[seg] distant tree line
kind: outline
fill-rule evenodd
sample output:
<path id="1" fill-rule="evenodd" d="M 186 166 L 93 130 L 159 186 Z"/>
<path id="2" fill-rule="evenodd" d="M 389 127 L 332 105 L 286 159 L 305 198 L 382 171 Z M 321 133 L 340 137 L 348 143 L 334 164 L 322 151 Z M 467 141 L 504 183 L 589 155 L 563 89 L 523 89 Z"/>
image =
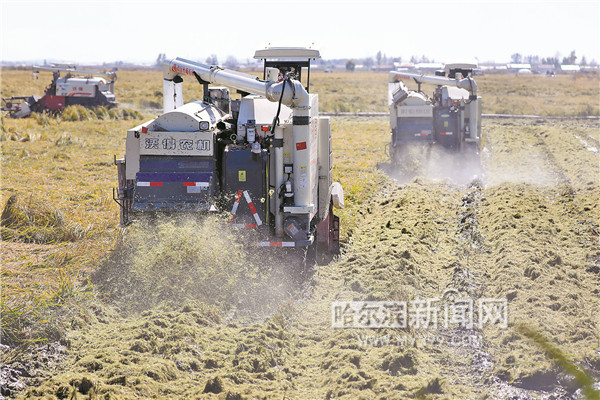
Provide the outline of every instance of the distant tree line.
<path id="1" fill-rule="evenodd" d="M 547 57 L 543 58 L 536 55 L 530 55 L 524 56 L 519 53 L 514 53 L 511 57 L 511 61 L 514 63 L 526 63 L 535 65 L 538 64 L 542 64 L 553 65 L 557 67 L 561 65 L 571 65 L 575 64 L 578 58 L 575 50 L 570 52 L 569 56 L 564 56 L 561 61 L 559 52 L 553 57 Z M 597 62 L 593 59 L 589 64 L 585 56 L 582 56 L 579 62 L 579 66 L 597 66 Z"/>
<path id="2" fill-rule="evenodd" d="M 328 60 L 320 59 L 315 61 L 316 64 L 321 65 L 345 64 L 346 69 L 353 72 L 357 66 L 361 65 L 366 68 L 370 69 L 374 67 L 388 66 L 393 63 L 403 63 L 403 57 L 389 57 L 380 50 L 374 57 L 370 57 L 351 59 L 332 59 Z M 535 65 L 544 64 L 557 66 L 564 65 L 576 64 L 578 58 L 574 49 L 569 55 L 561 58 L 558 51 L 554 57 L 541 57 L 537 55 L 523 55 L 519 53 L 515 53 L 511 55 L 511 62 L 516 64 L 525 63 Z M 432 63 L 437 61 L 424 55 L 418 56 L 414 55 L 409 58 L 409 62 L 414 64 L 421 63 Z M 240 65 L 236 57 L 229 55 L 223 65 L 228 68 L 236 68 Z M 212 54 L 205 59 L 205 63 L 209 65 L 220 65 L 216 54 Z M 588 63 L 586 57 L 582 56 L 579 60 L 579 66 L 597 66 L 595 59 Z M 163 64 L 166 59 L 165 53 L 160 53 L 157 58 L 156 65 L 159 66 Z"/>

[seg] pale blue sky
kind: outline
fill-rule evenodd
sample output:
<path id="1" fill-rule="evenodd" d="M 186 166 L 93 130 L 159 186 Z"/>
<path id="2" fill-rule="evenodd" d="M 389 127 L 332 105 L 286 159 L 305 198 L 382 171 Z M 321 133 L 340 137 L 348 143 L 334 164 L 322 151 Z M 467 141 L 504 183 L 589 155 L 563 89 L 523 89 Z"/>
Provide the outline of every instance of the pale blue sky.
<path id="1" fill-rule="evenodd" d="M 574 2 L 530 1 L 478 2 L 384 1 L 272 1 L 268 2 L 216 1 L 57 1 L 1 0 L 1 59 L 5 61 L 52 59 L 78 63 L 108 62 L 117 60 L 152 63 L 159 53 L 166 53 L 168 58 L 181 57 L 203 60 L 210 54 L 216 54 L 222 63 L 231 54 L 241 61 L 251 57 L 256 49 L 271 45 L 314 45 L 325 59 L 374 56 L 379 50 L 389 56 L 401 56 L 405 59 L 422 54 L 441 62 L 460 57 L 475 57 L 482 61 L 507 62 L 515 51 L 525 55 L 555 56 L 558 51 L 562 57 L 575 50 L 577 55 L 600 61 L 599 1 Z"/>

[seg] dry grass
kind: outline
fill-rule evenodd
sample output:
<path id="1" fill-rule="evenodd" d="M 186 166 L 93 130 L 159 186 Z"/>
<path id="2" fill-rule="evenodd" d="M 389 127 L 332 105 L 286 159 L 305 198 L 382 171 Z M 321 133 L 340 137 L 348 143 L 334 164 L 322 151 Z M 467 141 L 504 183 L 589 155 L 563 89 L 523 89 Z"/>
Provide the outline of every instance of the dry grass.
<path id="1" fill-rule="evenodd" d="M 61 339 L 72 324 L 80 325 L 89 319 L 89 308 L 94 300 L 94 290 L 84 274 L 97 264 L 97 260 L 89 251 L 91 247 L 85 240 L 74 242 L 61 242 L 62 237 L 53 236 L 53 244 L 42 244 L 2 241 L 2 295 L 0 299 L 2 314 L 2 324 L 1 328 L 3 343 L 18 348 L 17 353 L 26 350 L 28 346 L 35 343 Z M 15 357 L 15 352 L 2 355 L 4 362 L 8 361 L 4 357 Z"/>
<path id="2" fill-rule="evenodd" d="M 16 194 L 10 197 L 7 201 L 2 212 L 0 227 L 3 241 L 15 241 L 29 243 L 52 244 L 52 243 L 71 242 L 86 238 L 90 233 L 91 227 L 84 227 L 75 223 L 70 223 L 66 221 L 63 215 L 59 210 L 51 208 L 48 204 L 38 202 L 31 198 L 27 201 L 20 200 Z"/>
<path id="3" fill-rule="evenodd" d="M 508 114 L 517 114 L 559 116 L 600 116 L 600 88 L 599 84 L 600 74 L 584 74 L 559 75 L 554 78 L 548 78 L 543 75 L 527 75 L 523 76 L 503 75 L 491 75 L 476 78 L 480 94 L 483 100 L 483 113 Z"/>
<path id="4" fill-rule="evenodd" d="M 73 106 L 70 106 L 66 108 L 56 117 L 66 121 L 85 121 L 94 119 L 107 120 L 113 119 L 128 120 L 142 119 L 142 115 L 139 111 L 121 107 L 108 109 L 104 107 L 87 108 L 80 105 Z"/>
<path id="5" fill-rule="evenodd" d="M 383 184 L 387 179 L 384 173 L 377 169 L 377 164 L 388 160 L 384 150 L 385 145 L 389 139 L 388 135 L 384 134 L 388 129 L 389 122 L 387 118 L 364 118 L 354 117 L 345 119 L 334 118 L 332 128 L 332 140 L 334 144 L 334 179 L 342 184 L 344 191 L 346 209 L 335 212 L 342 216 L 343 226 L 342 239 L 347 240 L 353 230 L 360 221 L 359 212 L 364 208 L 365 204 L 372 196 L 380 191 Z"/>
<path id="6" fill-rule="evenodd" d="M 3 337 L 26 342 L 56 337 L 51 331 L 57 319 L 46 316 L 63 314 L 67 308 L 55 298 L 69 286 L 74 291 L 75 303 L 79 302 L 79 287 L 87 287 L 85 274 L 96 267 L 114 245 L 117 234 L 117 206 L 112 200 L 111 188 L 114 184 L 113 156 L 121 147 L 125 131 L 134 121 L 96 119 L 67 121 L 60 117 L 38 114 L 32 118 L 17 120 L 2 119 L 2 186 L 1 190 L 2 222 L 2 291 Z M 44 257 L 39 257 L 27 249 L 22 253 L 10 249 L 20 243 L 45 244 Z"/>

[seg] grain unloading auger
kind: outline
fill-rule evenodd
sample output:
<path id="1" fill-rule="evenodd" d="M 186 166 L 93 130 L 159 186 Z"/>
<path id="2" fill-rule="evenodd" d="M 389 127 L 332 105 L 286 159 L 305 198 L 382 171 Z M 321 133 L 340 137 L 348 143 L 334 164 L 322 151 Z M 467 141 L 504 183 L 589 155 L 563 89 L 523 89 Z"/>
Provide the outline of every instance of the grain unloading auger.
<path id="1" fill-rule="evenodd" d="M 53 80 L 46 89 L 42 98 L 36 95 L 30 96 L 16 96 L 3 99 L 2 111 L 7 111 L 12 118 L 21 118 L 29 116 L 33 112 L 60 112 L 66 107 L 72 105 L 81 105 L 85 107 L 93 107 L 102 106 L 110 108 L 116 105 L 114 91 L 114 83 L 116 79 L 116 72 L 100 72 L 53 66 L 33 66 L 33 73 L 35 78 L 40 71 L 46 71 L 53 72 Z M 65 73 L 64 77 L 59 76 L 61 72 Z M 99 75 L 104 77 L 96 77 L 92 75 Z"/>
<path id="2" fill-rule="evenodd" d="M 388 101 L 390 109 L 391 142 L 389 148 L 392 162 L 397 163 L 402 162 L 403 151 L 406 145 L 417 143 L 434 144 L 450 151 L 478 154 L 481 140 L 481 97 L 477 95 L 477 86 L 471 75 L 477 64 L 473 63 L 446 64 L 444 71 L 439 71 L 436 76 L 399 71 L 389 71 L 389 82 Z M 437 85 L 432 98 L 421 91 L 421 84 Z M 402 81 L 413 81 L 419 86 L 416 91 L 408 88 Z"/>
<path id="3" fill-rule="evenodd" d="M 341 185 L 332 181 L 330 118 L 319 116 L 318 96 L 309 92 L 310 60 L 320 57 L 317 50 L 298 48 L 271 48 L 257 51 L 254 58 L 265 60 L 264 80 L 246 74 L 179 58 L 164 64 L 164 113 L 158 117 L 127 131 L 125 158 L 117 160 L 119 183 L 116 199 L 121 207 L 121 224 L 126 225 L 138 215 L 161 213 L 204 213 L 215 210 L 231 213 L 230 225 L 236 229 L 253 229 L 258 246 L 320 249 L 323 253 L 334 254 L 339 251 L 339 218 L 333 214 L 334 207 L 343 208 L 343 193 Z M 182 80 L 191 76 L 204 87 L 204 99 L 183 104 Z M 244 96 L 239 100 L 231 100 L 229 88 L 237 89 Z M 301 83 L 302 67 L 307 69 L 307 87 Z M 209 84 L 224 85 L 215 88 Z"/>

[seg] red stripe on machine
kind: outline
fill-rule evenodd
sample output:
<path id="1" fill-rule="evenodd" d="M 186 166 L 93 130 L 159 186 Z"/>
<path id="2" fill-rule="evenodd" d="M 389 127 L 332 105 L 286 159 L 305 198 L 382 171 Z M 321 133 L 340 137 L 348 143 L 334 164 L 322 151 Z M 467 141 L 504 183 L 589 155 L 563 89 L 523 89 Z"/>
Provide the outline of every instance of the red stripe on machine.
<path id="1" fill-rule="evenodd" d="M 207 187 L 209 186 L 208 182 L 183 182 L 183 186 L 192 187 L 196 186 L 197 187 Z"/>
<path id="2" fill-rule="evenodd" d="M 137 186 L 144 187 L 162 187 L 162 182 L 137 182 Z"/>
<path id="3" fill-rule="evenodd" d="M 235 224 L 231 223 L 230 226 L 234 228 L 251 229 L 255 229 L 257 228 L 257 224 Z"/>
<path id="4" fill-rule="evenodd" d="M 303 150 L 307 149 L 307 145 L 306 142 L 298 142 L 300 143 L 296 143 L 296 149 L 299 150 Z"/>
<path id="5" fill-rule="evenodd" d="M 262 247 L 294 247 L 296 246 L 295 242 L 259 242 L 258 241 L 257 246 Z"/>

